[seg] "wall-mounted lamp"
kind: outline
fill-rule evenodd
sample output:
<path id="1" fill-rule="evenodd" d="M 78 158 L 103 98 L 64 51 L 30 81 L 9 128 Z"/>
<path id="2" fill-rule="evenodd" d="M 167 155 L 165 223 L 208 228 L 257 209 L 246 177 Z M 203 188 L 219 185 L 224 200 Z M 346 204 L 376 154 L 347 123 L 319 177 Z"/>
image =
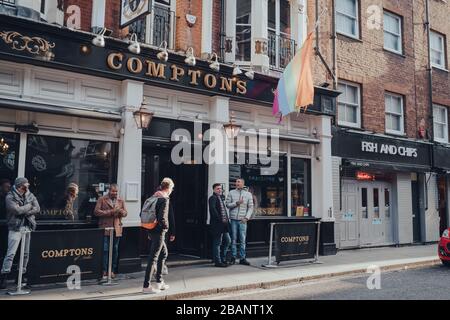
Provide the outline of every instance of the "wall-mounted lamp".
<path id="1" fill-rule="evenodd" d="M 218 61 L 218 57 L 216 53 L 213 53 L 212 56 L 214 60 L 212 60 L 211 64 L 209 66 L 211 69 L 217 72 L 221 71 L 220 70 L 220 63 Z M 214 58 L 215 56 L 215 60 Z"/>
<path id="2" fill-rule="evenodd" d="M 138 130 L 139 129 L 147 129 L 149 126 L 151 122 L 154 115 L 154 113 L 149 111 L 147 108 L 146 100 L 144 97 L 144 100 L 141 105 L 140 109 L 134 112 L 133 116 L 136 122 Z"/>
<path id="3" fill-rule="evenodd" d="M 130 38 L 130 46 L 129 44 L 128 49 L 131 53 L 139 55 L 141 51 L 141 49 L 140 45 L 138 41 L 137 34 L 135 33 L 133 33 Z"/>
<path id="4" fill-rule="evenodd" d="M 168 45 L 166 41 L 163 41 L 159 47 L 159 48 L 161 51 L 157 54 L 157 58 L 161 61 L 166 62 L 168 61 L 169 55 L 167 48 Z"/>
<path id="5" fill-rule="evenodd" d="M 233 139 L 237 137 L 242 127 L 241 125 L 237 125 L 235 120 L 234 113 L 232 110 L 229 123 L 223 126 L 228 138 L 231 139 Z"/>
<path id="6" fill-rule="evenodd" d="M 194 51 L 192 47 L 189 47 L 186 52 L 187 58 L 185 59 L 185 63 L 190 66 L 195 66 L 196 64 L 196 60 L 194 55 Z"/>

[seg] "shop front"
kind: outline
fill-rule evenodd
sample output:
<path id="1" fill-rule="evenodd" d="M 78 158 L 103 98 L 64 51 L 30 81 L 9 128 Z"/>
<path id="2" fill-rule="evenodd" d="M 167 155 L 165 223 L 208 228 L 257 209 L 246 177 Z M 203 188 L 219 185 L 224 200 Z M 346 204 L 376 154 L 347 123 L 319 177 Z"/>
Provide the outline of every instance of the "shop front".
<path id="1" fill-rule="evenodd" d="M 433 165 L 436 176 L 438 203 L 437 207 L 439 214 L 439 234 L 441 235 L 450 225 L 450 214 L 449 201 L 450 163 L 450 148 L 444 145 L 435 144 L 433 147 Z"/>
<path id="2" fill-rule="evenodd" d="M 340 248 L 393 245 L 428 241 L 433 235 L 433 230 L 436 219 L 434 212 L 434 185 L 430 182 L 431 176 L 431 160 L 432 144 L 353 131 L 335 129 L 333 140 L 333 169 L 339 179 L 334 189 L 336 196 L 337 216 L 336 231 Z"/>

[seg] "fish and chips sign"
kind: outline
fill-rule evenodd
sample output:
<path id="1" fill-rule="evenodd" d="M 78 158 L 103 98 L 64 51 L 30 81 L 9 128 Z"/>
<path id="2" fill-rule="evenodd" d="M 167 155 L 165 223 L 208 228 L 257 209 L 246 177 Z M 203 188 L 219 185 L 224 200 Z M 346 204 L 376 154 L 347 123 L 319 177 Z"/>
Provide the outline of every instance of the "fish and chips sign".
<path id="1" fill-rule="evenodd" d="M 120 28 L 123 28 L 146 15 L 147 15 L 151 12 L 153 5 L 153 0 L 121 0 Z"/>

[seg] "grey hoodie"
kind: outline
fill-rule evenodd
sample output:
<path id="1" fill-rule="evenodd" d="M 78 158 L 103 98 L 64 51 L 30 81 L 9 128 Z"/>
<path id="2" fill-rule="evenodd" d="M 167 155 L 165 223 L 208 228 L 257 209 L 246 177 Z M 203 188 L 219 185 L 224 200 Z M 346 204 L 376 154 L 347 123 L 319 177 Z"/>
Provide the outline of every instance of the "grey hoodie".
<path id="1" fill-rule="evenodd" d="M 14 186 L 7 195 L 5 200 L 6 206 L 7 219 L 8 229 L 11 231 L 20 231 L 20 227 L 24 226 L 27 223 L 31 230 L 36 230 L 36 221 L 34 215 L 40 212 L 40 207 L 37 200 L 33 194 L 28 190 L 24 195 L 20 195 Z"/>

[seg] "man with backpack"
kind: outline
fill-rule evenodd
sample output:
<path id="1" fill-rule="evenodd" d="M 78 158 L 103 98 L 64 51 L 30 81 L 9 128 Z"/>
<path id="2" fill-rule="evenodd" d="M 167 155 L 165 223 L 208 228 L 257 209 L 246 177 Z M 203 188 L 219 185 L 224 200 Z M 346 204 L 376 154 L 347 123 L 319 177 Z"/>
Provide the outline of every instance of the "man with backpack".
<path id="1" fill-rule="evenodd" d="M 160 185 L 160 190 L 156 192 L 153 196 L 145 201 L 141 214 L 141 223 L 142 227 L 148 230 L 151 238 L 151 246 L 145 276 L 143 287 L 143 293 L 150 294 L 158 293 L 169 288 L 162 278 L 162 270 L 168 255 L 168 252 L 165 238 L 170 226 L 169 218 L 170 204 L 170 195 L 174 188 L 174 182 L 169 178 L 164 178 Z M 155 273 L 156 283 L 155 288 L 150 285 L 150 280 Z"/>

